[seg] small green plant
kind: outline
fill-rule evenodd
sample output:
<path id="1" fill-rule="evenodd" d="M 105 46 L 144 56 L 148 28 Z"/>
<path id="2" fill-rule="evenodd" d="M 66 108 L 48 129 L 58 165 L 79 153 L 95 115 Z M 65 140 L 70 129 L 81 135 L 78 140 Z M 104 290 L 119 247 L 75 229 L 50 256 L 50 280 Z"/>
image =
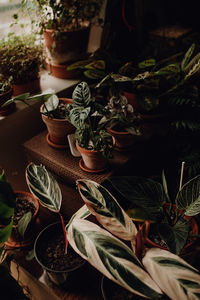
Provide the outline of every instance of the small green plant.
<path id="1" fill-rule="evenodd" d="M 4 79 L 3 76 L 0 75 L 0 94 L 2 94 L 6 92 L 11 89 L 11 87 L 10 80 L 8 79 Z"/>
<path id="2" fill-rule="evenodd" d="M 38 78 L 38 74 L 42 61 L 43 61 L 42 48 L 39 44 L 36 43 L 36 39 L 34 35 L 25 35 L 18 36 L 12 33 L 5 37 L 0 40 L 0 58 L 1 56 L 0 65 L 0 72 L 5 78 L 9 78 L 11 81 L 11 83 L 17 84 L 29 82 Z"/>
<path id="3" fill-rule="evenodd" d="M 74 104 L 68 104 L 69 113 L 68 115 L 68 119 L 76 128 L 75 137 L 80 147 L 85 148 L 91 150 L 95 150 L 100 152 L 104 156 L 108 158 L 113 158 L 113 140 L 111 135 L 99 125 L 99 121 L 102 113 L 105 109 L 100 104 L 95 102 L 95 99 L 91 95 L 90 88 L 86 82 L 80 82 L 76 87 L 73 93 L 72 97 Z"/>

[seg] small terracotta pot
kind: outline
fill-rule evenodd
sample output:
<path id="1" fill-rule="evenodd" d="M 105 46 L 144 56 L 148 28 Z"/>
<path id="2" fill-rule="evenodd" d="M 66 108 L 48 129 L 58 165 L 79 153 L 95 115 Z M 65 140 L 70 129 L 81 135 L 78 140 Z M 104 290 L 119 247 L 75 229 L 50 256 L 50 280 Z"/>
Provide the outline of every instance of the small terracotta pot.
<path id="1" fill-rule="evenodd" d="M 72 133 L 75 131 L 75 127 L 68 121 L 65 119 L 60 119 L 50 118 L 42 113 L 42 120 L 46 125 L 48 130 L 49 136 L 48 142 L 52 147 L 59 148 L 64 148 L 68 147 L 67 135 Z M 66 104 L 73 103 L 72 99 L 64 98 L 58 98 L 61 102 Z M 43 110 L 44 104 L 42 104 L 40 108 L 40 109 L 41 114 Z"/>
<path id="2" fill-rule="evenodd" d="M 70 61 L 79 59 L 80 55 L 87 52 L 88 43 L 89 39 L 90 27 L 88 23 L 87 22 L 86 26 L 80 29 L 68 31 L 59 31 L 59 38 L 57 34 L 56 36 L 56 31 L 52 29 L 46 29 L 43 33 L 45 43 L 47 50 L 48 57 L 49 57 L 52 63 L 59 64 L 65 64 L 65 63 Z"/>
<path id="3" fill-rule="evenodd" d="M 72 70 L 68 71 L 67 68 L 67 66 L 70 64 L 57 64 L 50 62 L 47 58 L 46 61 L 46 67 L 48 71 L 49 71 L 51 75 L 57 78 L 66 79 L 77 79 L 81 73 L 76 70 Z"/>
<path id="4" fill-rule="evenodd" d="M 13 89 L 13 95 L 16 96 L 24 93 L 31 92 L 29 93 L 38 92 L 40 91 L 40 78 L 38 78 L 33 81 L 27 83 L 21 84 L 14 84 L 12 85 Z"/>
<path id="5" fill-rule="evenodd" d="M 35 237 L 36 231 L 36 220 L 38 216 L 39 212 L 39 203 L 38 199 L 34 197 L 31 193 L 24 191 L 15 191 L 15 195 L 23 199 L 23 198 L 29 201 L 34 205 L 35 209 L 34 215 L 32 217 L 31 222 L 30 222 L 23 238 L 18 232 L 17 225 L 14 225 L 10 236 L 8 240 L 5 244 L 6 244 L 7 248 L 18 248 L 25 247 L 33 243 Z"/>
<path id="6" fill-rule="evenodd" d="M 79 164 L 80 168 L 87 172 L 101 172 L 105 170 L 107 166 L 108 160 L 99 152 L 94 150 L 90 150 L 82 148 L 79 146 L 77 140 L 76 143 L 77 150 L 81 153 L 82 159 Z"/>
<path id="7" fill-rule="evenodd" d="M 136 141 L 138 137 L 138 136 L 133 135 L 127 132 L 119 132 L 114 130 L 110 128 L 107 128 L 108 133 L 109 133 L 114 137 L 115 143 L 114 149 L 117 151 L 122 152 L 131 150 L 133 145 Z"/>

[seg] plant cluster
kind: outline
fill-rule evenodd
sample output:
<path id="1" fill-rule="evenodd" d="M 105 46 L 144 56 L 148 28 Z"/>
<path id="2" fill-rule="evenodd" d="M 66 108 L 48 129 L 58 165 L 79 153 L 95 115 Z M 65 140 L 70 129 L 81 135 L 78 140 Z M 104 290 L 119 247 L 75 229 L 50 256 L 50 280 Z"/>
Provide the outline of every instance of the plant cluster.
<path id="1" fill-rule="evenodd" d="M 3 78 L 4 77 L 0 75 L 0 94 L 2 94 L 6 92 L 11 89 L 11 85 L 9 80 L 8 79 L 6 80 Z"/>
<path id="2" fill-rule="evenodd" d="M 25 83 L 29 81 L 37 79 L 38 75 L 39 69 L 43 60 L 42 49 L 41 45 L 36 43 L 36 39 L 34 35 L 23 35 L 19 36 L 12 33 L 7 37 L 0 39 L 0 58 L 1 56 L 0 65 L 0 72 L 5 78 L 10 79 L 11 82 L 16 84 Z"/>
<path id="3" fill-rule="evenodd" d="M 66 30 L 76 30 L 83 27 L 88 26 L 88 21 L 89 23 L 97 21 L 100 23 L 103 21 L 99 18 L 100 11 L 104 0 L 69 0 L 71 1 L 63 0 L 58 1 L 50 0 L 33 0 L 29 1 L 25 0 L 21 0 L 22 9 L 25 13 L 27 9 L 32 11 L 33 15 L 36 15 L 36 18 L 38 18 L 38 24 L 36 20 L 36 24 L 41 28 L 41 33 L 45 29 L 54 29 L 59 31 Z"/>

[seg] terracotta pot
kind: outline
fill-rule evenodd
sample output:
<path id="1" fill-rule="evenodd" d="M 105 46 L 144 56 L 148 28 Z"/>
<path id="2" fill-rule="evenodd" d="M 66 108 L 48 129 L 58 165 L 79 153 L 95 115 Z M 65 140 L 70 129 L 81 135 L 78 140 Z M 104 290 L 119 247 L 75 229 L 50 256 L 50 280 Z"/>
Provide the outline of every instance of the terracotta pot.
<path id="1" fill-rule="evenodd" d="M 63 267 L 62 271 L 55 268 L 57 267 L 53 265 L 51 269 L 46 262 L 47 252 L 46 245 L 49 240 L 53 239 L 53 240 L 55 244 L 55 236 L 57 236 L 61 231 L 63 234 L 62 228 L 61 222 L 57 222 L 49 225 L 42 230 L 38 235 L 35 241 L 34 246 L 34 251 L 35 257 L 37 261 L 43 269 L 44 270 L 45 270 L 49 280 L 55 284 L 58 285 L 62 285 L 66 280 L 70 279 L 70 276 L 79 269 L 83 266 L 84 266 L 86 261 L 84 260 L 68 245 L 68 251 L 67 255 L 68 255 L 70 251 L 70 258 L 72 261 L 74 257 L 76 258 L 75 262 L 73 264 L 67 265 L 67 261 Z M 64 239 L 64 235 L 63 235 L 63 239 Z M 78 261 L 77 259 L 78 256 Z"/>
<path id="2" fill-rule="evenodd" d="M 108 133 L 109 133 L 113 136 L 115 140 L 115 144 L 114 149 L 117 151 L 123 152 L 124 151 L 128 151 L 132 149 L 133 144 L 137 141 L 138 137 L 138 136 L 130 134 L 131 133 L 125 132 L 119 132 L 109 128 L 107 128 Z"/>
<path id="3" fill-rule="evenodd" d="M 34 215 L 32 217 L 31 221 L 28 226 L 23 238 L 19 233 L 17 227 L 17 225 L 14 225 L 10 236 L 8 240 L 5 244 L 6 244 L 7 248 L 18 248 L 25 247 L 33 243 L 35 237 L 36 231 L 36 225 L 37 219 L 39 212 L 39 203 L 38 199 L 34 197 L 31 193 L 23 191 L 15 191 L 15 195 L 22 199 L 25 199 L 29 201 L 34 205 L 35 209 Z"/>
<path id="4" fill-rule="evenodd" d="M 51 62 L 52 63 L 59 64 L 63 64 L 67 62 L 79 59 L 82 54 L 87 52 L 87 51 L 90 29 L 88 22 L 85 27 L 80 29 L 68 31 L 59 31 L 59 37 L 56 38 L 56 31 L 52 29 L 46 29 L 43 34 L 47 51 L 48 57 L 50 58 Z"/>
<path id="5" fill-rule="evenodd" d="M 75 131 L 75 127 L 69 122 L 65 119 L 60 119 L 50 118 L 42 113 L 42 119 L 43 121 L 46 125 L 48 132 L 47 141 L 49 145 L 55 148 L 64 148 L 69 147 L 67 139 L 67 135 L 72 133 Z M 71 103 L 73 103 L 72 99 L 64 98 L 59 98 L 61 102 L 66 104 Z M 40 108 L 40 112 L 44 111 L 43 110 L 44 104 L 42 104 Z"/>
<path id="6" fill-rule="evenodd" d="M 16 96 L 24 93 L 31 92 L 29 93 L 38 92 L 40 91 L 40 78 L 38 78 L 33 81 L 27 83 L 21 84 L 14 84 L 12 85 L 13 89 L 13 95 Z"/>
<path id="7" fill-rule="evenodd" d="M 78 151 L 81 153 L 82 159 L 79 163 L 80 168 L 85 171 L 87 172 L 91 172 L 95 173 L 102 172 L 106 169 L 108 162 L 108 160 L 99 152 L 94 150 L 90 150 L 82 148 L 79 146 L 77 140 L 76 142 L 76 146 Z"/>
<path id="8" fill-rule="evenodd" d="M 46 67 L 48 71 L 49 71 L 51 75 L 57 78 L 66 79 L 75 79 L 79 77 L 80 73 L 80 72 L 76 70 L 72 70 L 68 71 L 67 68 L 68 65 L 72 63 L 64 64 L 57 64 L 50 62 L 47 58 L 46 60 Z"/>

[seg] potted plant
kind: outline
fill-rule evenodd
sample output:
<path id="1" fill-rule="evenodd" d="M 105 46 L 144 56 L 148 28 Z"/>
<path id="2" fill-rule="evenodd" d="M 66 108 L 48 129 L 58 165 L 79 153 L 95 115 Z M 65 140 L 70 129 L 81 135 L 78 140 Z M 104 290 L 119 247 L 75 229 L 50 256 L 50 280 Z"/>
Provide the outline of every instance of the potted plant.
<path id="1" fill-rule="evenodd" d="M 169 195 L 165 177 L 163 172 L 162 176 L 163 180 L 163 185 L 151 179 L 141 177 L 129 176 L 110 177 L 108 180 L 112 187 L 122 196 L 127 200 L 130 206 L 127 212 L 132 219 L 136 221 L 142 222 L 142 230 L 146 244 L 152 247 L 157 247 L 167 249 L 176 254 L 183 255 L 192 248 L 192 246 L 198 234 L 198 225 L 193 217 L 199 213 L 199 192 L 200 176 L 196 176 L 184 184 L 185 185 L 180 184 L 180 188 L 175 198 L 175 201 L 172 201 Z"/>
<path id="2" fill-rule="evenodd" d="M 31 0 L 32 7 L 34 11 L 33 17 L 37 16 L 36 23 L 39 27 L 40 31 L 43 35 L 47 51 L 48 58 L 46 62 L 53 76 L 64 78 L 69 78 L 70 75 L 74 76 L 74 72 L 68 71 L 66 70 L 67 64 L 82 57 L 86 54 L 88 43 L 91 23 L 101 23 L 101 20 L 99 16 L 103 1 L 101 0 L 92 0 L 86 1 L 82 0 L 74 1 L 67 1 Z M 25 1 L 21 1 L 24 11 L 31 7 Z M 58 75 L 61 69 L 62 74 Z"/>
<path id="3" fill-rule="evenodd" d="M 74 104 L 68 104 L 69 111 L 68 118 L 71 123 L 76 127 L 75 136 L 76 142 L 76 146 L 78 150 L 81 154 L 82 158 L 79 163 L 79 165 L 84 171 L 89 172 L 100 172 L 104 171 L 107 167 L 108 159 L 113 157 L 113 140 L 111 135 L 101 128 L 103 126 L 99 126 L 100 114 L 105 108 L 98 103 L 97 103 L 93 97 L 92 97 L 90 89 L 87 83 L 83 81 L 77 85 L 73 92 L 72 97 Z"/>
<path id="4" fill-rule="evenodd" d="M 59 285 L 65 282 L 70 272 L 71 272 L 79 268 L 84 264 L 84 260 L 76 254 L 68 244 L 67 235 L 65 229 L 66 222 L 63 217 L 60 211 L 62 202 L 62 196 L 61 191 L 57 182 L 50 172 L 43 166 L 30 163 L 26 169 L 26 180 L 31 193 L 35 196 L 37 196 L 41 205 L 58 215 L 60 222 L 50 224 L 39 233 L 35 241 L 34 248 L 35 257 L 38 262 L 47 273 L 51 281 Z M 84 206 L 71 218 L 80 217 L 85 217 L 88 215 L 86 206 Z"/>
<path id="5" fill-rule="evenodd" d="M 34 92 L 40 90 L 40 85 L 39 72 L 42 61 L 42 49 L 40 45 L 36 44 L 36 40 L 35 36 L 30 34 L 24 35 L 19 36 L 14 34 L 9 34 L 8 36 L 0 40 L 0 55 L 1 59 L 0 64 L 0 73 L 6 78 L 10 78 L 13 90 L 13 95 L 18 95 L 27 92 Z"/>
<path id="6" fill-rule="evenodd" d="M 84 179 L 79 179 L 77 183 L 78 190 L 89 211 L 95 216 L 101 227 L 89 221 L 78 218 L 71 219 L 66 228 L 69 243 L 77 253 L 108 278 L 126 289 L 130 292 L 145 298 L 154 299 L 160 299 L 164 298 L 163 293 L 173 299 L 187 299 L 194 295 L 200 287 L 199 282 L 200 276 L 199 272 L 178 256 L 165 250 L 153 248 L 144 252 L 142 258 L 138 259 L 134 251 L 137 252 L 138 232 L 136 227 L 130 218 L 118 203 L 111 193 L 101 185 L 93 181 Z M 131 242 L 132 249 L 128 246 Z M 129 299 L 128 296 L 122 299 Z M 125 239 L 126 243 L 121 242 Z M 192 281 L 194 285 L 191 285 Z"/>
<path id="7" fill-rule="evenodd" d="M 18 248 L 25 247 L 29 245 L 33 242 L 35 227 L 36 218 L 38 215 L 39 207 L 39 203 L 37 199 L 30 193 L 23 191 L 14 191 L 8 181 L 6 180 L 4 170 L 1 170 L 0 179 L 0 185 L 1 199 L 0 203 L 1 209 L 1 214 L 0 218 L 1 222 L 1 229 L 5 236 L 2 236 L 2 240 L 0 242 L 5 244 L 7 248 Z"/>
<path id="8" fill-rule="evenodd" d="M 110 97 L 104 111 L 103 112 L 104 116 L 99 122 L 115 139 L 115 149 L 119 151 L 127 151 L 131 149 L 134 143 L 141 134 L 140 125 L 140 115 L 134 111 L 133 105 L 129 104 L 127 99 L 120 91 L 120 90 L 113 80 L 112 75 L 108 75 L 107 78 L 111 79 Z M 95 87 L 98 88 L 105 82 L 106 78 L 105 78 Z"/>
<path id="9" fill-rule="evenodd" d="M 6 115 L 13 111 L 15 108 L 15 104 L 13 104 L 5 108 L 2 107 L 2 106 L 5 102 L 11 98 L 13 91 L 13 90 L 10 83 L 8 79 L 7 80 L 3 78 L 4 77 L 0 75 L 0 115 Z"/>

